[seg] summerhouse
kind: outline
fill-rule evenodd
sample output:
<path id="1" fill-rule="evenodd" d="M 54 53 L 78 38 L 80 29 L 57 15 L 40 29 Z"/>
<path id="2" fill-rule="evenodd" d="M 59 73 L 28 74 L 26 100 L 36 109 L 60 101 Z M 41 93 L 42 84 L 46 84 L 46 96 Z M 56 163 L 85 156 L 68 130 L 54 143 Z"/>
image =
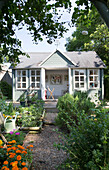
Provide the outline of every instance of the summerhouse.
<path id="1" fill-rule="evenodd" d="M 103 80 L 104 74 L 104 68 L 106 67 L 102 60 L 99 57 L 94 51 L 83 52 L 79 51 L 67 52 L 62 52 L 59 50 L 57 50 L 52 53 L 48 52 L 34 52 L 28 53 L 30 57 L 30 58 L 25 57 L 27 56 L 19 56 L 20 58 L 20 62 L 16 67 L 12 69 L 13 81 L 13 101 L 18 101 L 20 97 L 23 93 L 28 94 L 28 91 L 34 91 L 38 94 L 38 98 L 43 98 L 41 99 L 46 100 L 47 98 L 51 98 L 57 99 L 61 96 L 67 93 L 73 94 L 76 91 L 87 91 L 90 97 L 93 98 L 96 96 L 100 97 L 100 99 L 104 99 L 104 78 Z"/>

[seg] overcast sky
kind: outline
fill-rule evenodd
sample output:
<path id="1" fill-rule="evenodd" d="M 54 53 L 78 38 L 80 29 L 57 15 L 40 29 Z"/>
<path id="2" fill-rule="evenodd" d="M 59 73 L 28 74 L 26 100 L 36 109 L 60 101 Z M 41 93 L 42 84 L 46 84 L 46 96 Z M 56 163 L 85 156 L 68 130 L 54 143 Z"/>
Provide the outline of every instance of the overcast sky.
<path id="1" fill-rule="evenodd" d="M 39 42 L 38 45 L 34 44 L 33 43 L 31 35 L 30 36 L 26 29 L 26 27 L 23 28 L 25 29 L 20 30 L 16 30 L 16 34 L 17 38 L 21 40 L 22 44 L 22 50 L 25 52 L 52 52 L 56 49 L 56 45 L 55 44 L 57 43 L 53 42 L 52 44 L 48 44 L 45 38 L 44 37 L 44 41 L 43 42 Z M 68 32 L 64 34 L 64 38 L 59 39 L 58 48 L 59 49 L 63 52 L 67 50 L 65 48 L 66 38 L 70 37 L 75 29 L 74 27 L 70 28 L 69 26 L 69 30 Z M 73 6 L 72 10 L 70 14 L 64 11 L 62 18 L 62 21 L 71 21 L 71 17 L 73 10 L 73 9 L 75 5 L 75 0 L 73 0 L 72 5 Z"/>

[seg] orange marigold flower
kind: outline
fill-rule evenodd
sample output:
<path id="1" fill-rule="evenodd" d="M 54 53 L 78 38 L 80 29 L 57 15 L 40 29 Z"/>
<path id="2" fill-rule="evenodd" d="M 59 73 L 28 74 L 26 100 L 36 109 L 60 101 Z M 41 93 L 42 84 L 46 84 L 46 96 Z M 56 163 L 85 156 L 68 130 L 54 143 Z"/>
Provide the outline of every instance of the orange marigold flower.
<path id="1" fill-rule="evenodd" d="M 11 147 L 13 145 L 7 145 L 7 147 Z"/>
<path id="2" fill-rule="evenodd" d="M 24 162 L 22 162 L 22 165 L 25 166 L 27 164 Z"/>
<path id="3" fill-rule="evenodd" d="M 8 170 L 10 169 L 6 167 L 8 166 L 3 166 L 1 170 Z"/>
<path id="4" fill-rule="evenodd" d="M 21 160 L 21 156 L 19 154 L 17 157 L 17 160 Z"/>
<path id="5" fill-rule="evenodd" d="M 3 146 L 0 146 L 0 148 L 3 148 Z"/>
<path id="6" fill-rule="evenodd" d="M 33 145 L 29 145 L 29 147 L 33 147 Z"/>
<path id="7" fill-rule="evenodd" d="M 8 161 L 4 161 L 3 164 L 6 165 L 8 164 Z"/>
<path id="8" fill-rule="evenodd" d="M 15 158 L 13 157 L 17 154 L 14 153 L 9 156 L 11 158 Z"/>
<path id="9" fill-rule="evenodd" d="M 16 166 L 15 166 L 11 169 L 14 170 L 18 170 L 20 169 Z"/>
<path id="10" fill-rule="evenodd" d="M 16 147 L 13 147 L 10 149 L 15 150 L 16 150 Z"/>
<path id="11" fill-rule="evenodd" d="M 22 151 L 22 153 L 27 154 L 27 152 L 26 151 Z"/>
<path id="12" fill-rule="evenodd" d="M 12 148 L 7 148 L 7 152 L 9 152 L 11 149 Z"/>
<path id="13" fill-rule="evenodd" d="M 26 148 L 22 147 L 24 146 L 18 145 L 18 148 L 22 149 L 22 150 Z"/>
<path id="14" fill-rule="evenodd" d="M 21 150 L 16 150 L 16 153 L 22 153 Z"/>
<path id="15" fill-rule="evenodd" d="M 22 168 L 22 170 L 29 170 L 27 169 L 29 168 L 26 167 Z"/>
<path id="16" fill-rule="evenodd" d="M 15 162 L 11 162 L 10 165 L 14 166 L 13 167 L 17 166 L 18 162 L 19 161 L 13 161 Z"/>
<path id="17" fill-rule="evenodd" d="M 14 140 L 8 142 L 9 144 L 13 143 L 12 144 L 17 142 Z"/>

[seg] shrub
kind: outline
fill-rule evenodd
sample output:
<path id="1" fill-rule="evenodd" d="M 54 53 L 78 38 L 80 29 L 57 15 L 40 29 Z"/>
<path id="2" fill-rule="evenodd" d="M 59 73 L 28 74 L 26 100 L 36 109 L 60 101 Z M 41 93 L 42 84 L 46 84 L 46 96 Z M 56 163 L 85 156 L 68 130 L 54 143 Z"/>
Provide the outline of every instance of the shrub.
<path id="1" fill-rule="evenodd" d="M 2 81 L 0 83 L 0 88 L 3 94 L 3 96 L 6 96 L 8 100 L 9 99 L 12 99 L 12 86 L 7 83 L 8 82 Z"/>
<path id="2" fill-rule="evenodd" d="M 75 122 L 75 125 L 73 126 L 68 125 L 70 129 L 70 134 L 64 135 L 64 145 L 60 144 L 56 145 L 58 149 L 62 149 L 61 148 L 68 153 L 68 158 L 65 163 L 61 165 L 60 169 L 67 169 L 86 170 L 100 170 L 100 169 L 104 170 L 108 170 L 109 168 L 109 112 L 108 114 L 102 111 L 102 112 L 99 110 L 95 110 L 95 111 L 94 115 L 90 116 L 89 116 L 84 113 L 80 113 L 76 116 L 79 122 L 78 126 Z M 66 142 L 65 140 L 66 138 Z"/>
<path id="3" fill-rule="evenodd" d="M 77 93 L 73 95 L 75 96 L 69 95 L 71 94 L 66 94 L 58 99 L 57 107 L 59 111 L 58 115 L 56 119 L 56 123 L 59 127 L 63 129 L 63 128 L 68 130 L 67 122 L 68 124 L 68 121 L 70 125 L 73 125 L 73 120 L 76 120 L 76 124 L 78 122 L 77 119 L 77 114 L 82 111 L 84 111 L 84 113 L 90 115 L 92 113 L 92 109 L 95 107 L 94 103 L 91 103 L 90 98 L 87 97 L 87 93 L 79 92 L 75 92 Z"/>

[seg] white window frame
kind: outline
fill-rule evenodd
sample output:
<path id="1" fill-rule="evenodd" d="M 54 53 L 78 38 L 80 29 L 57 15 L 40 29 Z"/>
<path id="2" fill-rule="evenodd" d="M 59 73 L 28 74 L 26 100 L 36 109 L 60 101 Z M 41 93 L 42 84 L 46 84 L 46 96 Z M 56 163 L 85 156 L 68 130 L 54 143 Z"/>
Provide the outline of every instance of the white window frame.
<path id="1" fill-rule="evenodd" d="M 73 80 L 74 83 L 74 89 L 79 90 L 86 90 L 86 69 L 75 69 L 74 68 L 73 73 L 74 77 L 73 75 L 74 79 L 73 78 L 74 82 Z M 76 82 L 78 82 L 79 83 L 79 87 L 77 88 L 75 85 Z M 80 81 L 80 77 L 83 77 L 84 76 L 84 81 Z M 79 77 L 79 81 L 76 81 L 75 82 L 75 77 Z M 85 83 L 84 84 L 84 87 L 80 87 L 80 83 Z M 79 75 L 75 75 L 75 71 L 79 71 Z M 81 70 L 84 74 L 84 75 L 80 75 Z"/>
<path id="2" fill-rule="evenodd" d="M 23 90 L 27 89 L 28 85 L 28 81 L 27 70 L 22 70 L 18 69 L 20 70 L 16 70 L 15 74 L 16 78 L 16 89 L 19 90 Z M 20 75 L 19 77 L 21 77 L 21 82 L 20 80 L 19 83 L 21 83 L 21 88 L 18 88 L 18 76 L 18 71 L 21 71 L 21 76 Z M 24 76 L 22 74 L 23 71 L 26 71 L 26 76 Z M 22 86 L 23 83 L 26 83 L 26 87 L 25 88 L 23 87 Z M 26 78 L 26 81 L 23 82 L 22 79 L 24 77 Z"/>
<path id="3" fill-rule="evenodd" d="M 29 70 L 30 84 L 30 88 L 31 90 L 36 89 L 34 90 L 39 90 L 41 87 L 41 70 L 39 69 L 33 69 L 33 70 Z M 35 78 L 34 84 L 35 82 L 35 86 L 36 87 L 32 88 L 31 84 L 33 83 L 32 78 L 32 77 L 36 77 Z M 31 75 L 31 72 L 34 71 L 35 71 L 35 76 Z M 36 81 L 37 76 L 38 77 L 40 77 L 40 81 Z M 38 70 L 39 72 L 40 70 L 40 75 L 38 75 L 36 74 Z M 40 87 L 37 87 L 36 84 L 39 83 L 40 85 Z"/>
<path id="4" fill-rule="evenodd" d="M 99 89 L 100 87 L 100 70 L 98 69 L 88 69 L 88 89 Z M 96 81 L 95 82 L 94 77 L 98 77 L 98 86 L 97 87 L 93 86 L 95 87 L 90 87 L 90 83 L 95 83 Z M 95 70 L 99 71 L 98 72 L 98 74 L 96 76 L 94 73 Z M 90 71 L 93 71 L 93 74 L 91 75 L 90 76 Z M 91 81 L 90 82 L 90 77 L 93 77 L 93 80 Z"/>

